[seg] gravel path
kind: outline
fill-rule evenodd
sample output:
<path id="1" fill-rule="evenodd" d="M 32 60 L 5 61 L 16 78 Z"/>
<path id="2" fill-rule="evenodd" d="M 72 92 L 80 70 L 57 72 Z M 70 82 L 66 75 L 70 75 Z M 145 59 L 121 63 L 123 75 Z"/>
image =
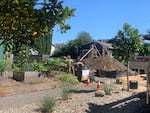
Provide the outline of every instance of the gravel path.
<path id="1" fill-rule="evenodd" d="M 93 89 L 89 89 L 89 87 L 87 91 L 87 89 L 78 90 L 74 90 L 74 92 L 69 100 L 65 101 L 61 100 L 57 100 L 57 106 L 55 110 L 55 113 L 148 113 L 146 112 L 138 112 L 145 110 L 142 108 L 146 106 L 145 99 L 142 97 L 144 96 L 136 95 L 131 95 L 134 93 L 130 92 L 123 91 L 110 95 L 106 95 L 103 97 L 95 97 L 95 92 Z M 1 110 L 0 113 L 39 113 L 39 108 L 40 108 L 39 104 L 38 104 L 32 103 L 34 104 L 30 104 L 18 107 L 8 108 L 10 109 Z"/>
<path id="2" fill-rule="evenodd" d="M 83 84 L 79 87 L 74 89 L 72 95 L 71 94 L 71 99 L 64 101 L 60 99 L 57 99 L 57 105 L 55 111 L 55 113 L 148 113 L 149 111 L 149 106 L 146 105 L 145 94 L 146 93 L 135 93 L 132 91 L 126 92 L 128 91 L 122 91 L 118 89 L 120 88 L 118 85 L 114 86 L 115 90 L 114 89 L 112 95 L 106 95 L 103 97 L 95 97 L 96 85 L 98 84 L 94 83 L 89 87 L 84 84 Z M 58 98 L 60 94 L 61 89 L 51 89 L 51 90 L 36 92 L 29 93 L 27 94 L 17 95 L 6 97 L 1 97 L 0 100 L 0 113 L 40 113 L 39 108 L 40 108 L 39 103 L 40 100 L 46 95 L 50 95 Z M 107 82 L 108 84 L 113 83 L 113 81 L 109 81 L 111 82 Z M 16 103 L 19 102 L 21 103 Z"/>

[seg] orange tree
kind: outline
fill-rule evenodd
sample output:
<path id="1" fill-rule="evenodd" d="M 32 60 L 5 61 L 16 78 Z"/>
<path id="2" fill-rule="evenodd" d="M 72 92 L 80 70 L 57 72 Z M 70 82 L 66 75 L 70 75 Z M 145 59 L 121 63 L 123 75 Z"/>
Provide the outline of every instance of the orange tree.
<path id="1" fill-rule="evenodd" d="M 66 32 L 66 30 L 70 29 L 70 25 L 66 24 L 66 20 L 75 15 L 74 14 L 75 9 L 71 9 L 67 6 L 63 8 L 63 1 L 57 0 L 1 0 L 0 3 L 0 37 L 2 40 L 1 44 L 5 45 L 4 46 L 5 51 L 12 52 L 13 54 L 17 54 L 20 53 L 27 57 L 26 53 L 27 51 L 27 46 L 29 46 L 33 45 L 34 40 L 46 35 L 52 35 L 54 26 L 58 24 L 60 27 L 62 33 Z M 36 46 L 38 45 L 37 43 Z"/>

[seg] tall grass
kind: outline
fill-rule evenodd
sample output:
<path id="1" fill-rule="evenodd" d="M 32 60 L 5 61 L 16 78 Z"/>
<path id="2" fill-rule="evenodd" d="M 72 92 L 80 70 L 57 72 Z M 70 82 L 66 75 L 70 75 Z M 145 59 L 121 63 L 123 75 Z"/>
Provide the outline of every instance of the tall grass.
<path id="1" fill-rule="evenodd" d="M 65 100 L 69 99 L 69 98 L 71 95 L 71 91 L 70 90 L 72 86 L 78 84 L 79 83 L 77 79 L 75 79 L 77 78 L 70 74 L 64 74 L 62 75 L 58 78 L 62 81 L 64 86 L 63 85 L 62 94 L 61 95 L 63 100 Z"/>
<path id="2" fill-rule="evenodd" d="M 77 78 L 70 74 L 64 74 L 62 75 L 58 78 L 66 84 L 71 85 L 75 85 L 79 83 L 77 79 L 75 79 Z"/>
<path id="3" fill-rule="evenodd" d="M 63 87 L 62 93 L 61 96 L 63 100 L 65 100 L 69 99 L 70 95 L 71 95 L 70 88 L 68 87 Z"/>
<path id="4" fill-rule="evenodd" d="M 106 95 L 111 95 L 112 88 L 109 86 L 105 84 L 104 83 L 103 89 Z"/>
<path id="5" fill-rule="evenodd" d="M 44 113 L 52 113 L 54 110 L 56 106 L 56 100 L 54 98 L 47 96 L 48 97 L 44 97 L 44 98 L 41 102 L 41 111 Z"/>

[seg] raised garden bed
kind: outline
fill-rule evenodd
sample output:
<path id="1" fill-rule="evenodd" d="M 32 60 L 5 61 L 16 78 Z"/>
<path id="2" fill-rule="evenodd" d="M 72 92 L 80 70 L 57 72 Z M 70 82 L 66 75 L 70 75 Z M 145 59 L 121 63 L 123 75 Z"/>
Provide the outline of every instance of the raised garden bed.
<path id="1" fill-rule="evenodd" d="M 24 82 L 35 82 L 42 79 L 44 76 L 40 76 L 38 71 L 22 71 L 18 72 L 13 72 L 13 79 L 17 81 Z"/>

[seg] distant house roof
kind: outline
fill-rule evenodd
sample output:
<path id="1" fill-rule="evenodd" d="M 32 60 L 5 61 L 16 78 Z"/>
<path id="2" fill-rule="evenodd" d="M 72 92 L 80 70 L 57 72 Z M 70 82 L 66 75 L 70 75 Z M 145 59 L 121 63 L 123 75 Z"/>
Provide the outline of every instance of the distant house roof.
<path id="1" fill-rule="evenodd" d="M 147 35 L 141 35 L 141 38 L 145 40 L 150 40 L 150 34 L 145 34 Z"/>
<path id="2" fill-rule="evenodd" d="M 109 43 L 101 41 L 92 41 L 90 42 L 85 44 L 81 46 L 79 50 L 80 50 L 80 56 L 82 56 L 86 53 L 91 49 L 92 45 L 94 45 L 94 47 L 97 52 L 95 52 L 95 54 L 102 55 L 112 56 L 112 50 L 113 48 L 111 43 Z"/>
<path id="3" fill-rule="evenodd" d="M 113 49 L 112 44 L 113 43 L 109 43 L 102 41 L 96 41 L 104 47 L 104 48 Z"/>
<path id="4" fill-rule="evenodd" d="M 109 43 L 99 40 L 98 41 L 94 41 L 87 43 L 83 45 L 82 44 L 82 49 L 87 49 L 87 48 L 86 44 L 87 45 L 95 44 L 97 46 L 101 45 L 103 48 L 112 49 L 113 49 L 112 44 L 113 43 Z"/>

